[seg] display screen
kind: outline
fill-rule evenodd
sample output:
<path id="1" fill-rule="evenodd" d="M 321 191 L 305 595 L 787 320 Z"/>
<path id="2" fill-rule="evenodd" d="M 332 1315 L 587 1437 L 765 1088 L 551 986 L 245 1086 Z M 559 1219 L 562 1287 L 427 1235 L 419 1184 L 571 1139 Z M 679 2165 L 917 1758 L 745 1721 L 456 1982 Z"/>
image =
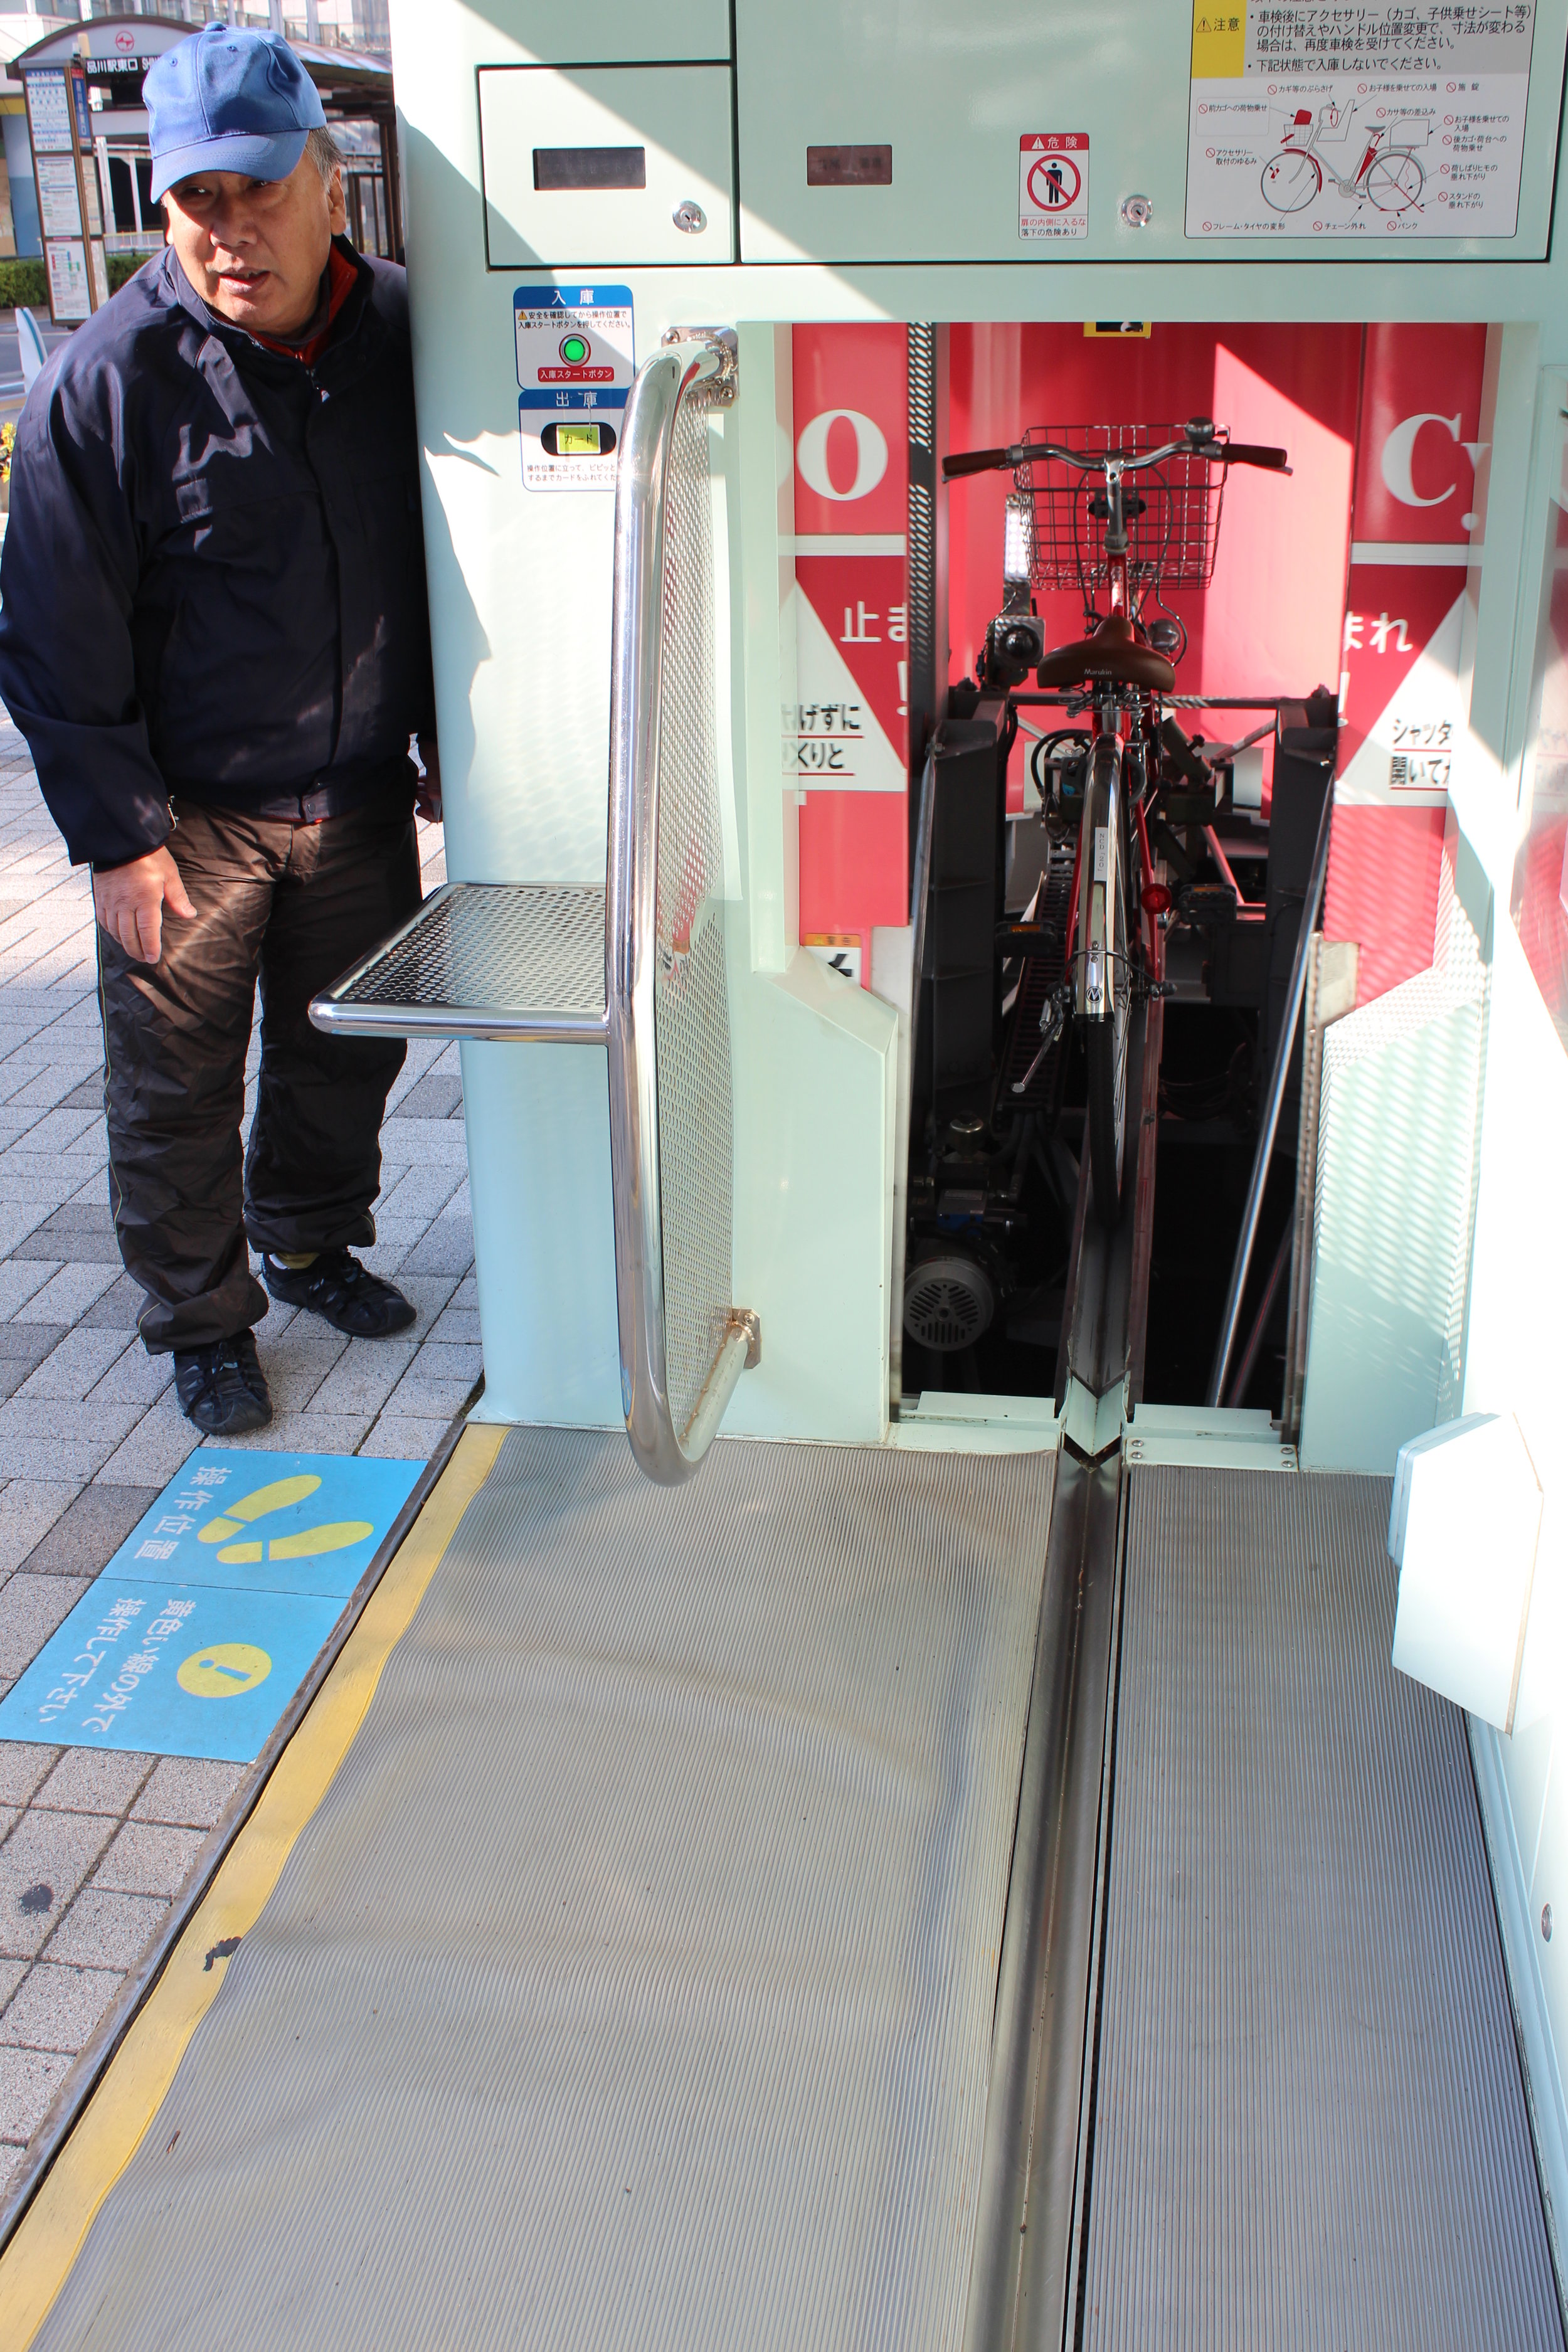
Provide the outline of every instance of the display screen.
<path id="1" fill-rule="evenodd" d="M 808 145 L 806 152 L 806 180 L 808 186 L 887 186 L 892 184 L 892 149 L 890 145 Z"/>
<path id="2" fill-rule="evenodd" d="M 555 428 L 556 453 L 559 457 L 598 456 L 601 452 L 601 429 L 597 423 L 568 424 L 557 422 Z"/>
<path id="3" fill-rule="evenodd" d="M 646 188 L 646 151 L 643 146 L 604 147 L 534 148 L 532 160 L 535 189 L 540 191 L 639 190 Z"/>

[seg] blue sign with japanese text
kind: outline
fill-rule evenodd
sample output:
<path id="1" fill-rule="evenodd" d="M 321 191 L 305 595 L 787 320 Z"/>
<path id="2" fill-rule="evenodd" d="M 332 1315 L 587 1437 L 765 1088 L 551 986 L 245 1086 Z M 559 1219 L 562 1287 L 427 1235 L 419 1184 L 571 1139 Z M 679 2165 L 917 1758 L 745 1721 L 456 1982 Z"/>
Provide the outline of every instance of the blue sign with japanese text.
<path id="1" fill-rule="evenodd" d="M 411 1491 L 422 1465 L 401 1461 L 204 1448 L 193 1456 L 110 1561 L 106 1573 L 247 1589 L 349 1595 Z"/>
<path id="2" fill-rule="evenodd" d="M 614 490 L 616 474 L 615 454 L 635 372 L 634 307 L 630 287 L 600 282 L 521 286 L 512 295 L 524 488 L 533 491 Z"/>
<path id="3" fill-rule="evenodd" d="M 406 1499 L 423 1466 L 415 1463 L 204 1449 L 195 1453 L 0 1704 L 0 1738 L 253 1761 L 320 1650 Z"/>

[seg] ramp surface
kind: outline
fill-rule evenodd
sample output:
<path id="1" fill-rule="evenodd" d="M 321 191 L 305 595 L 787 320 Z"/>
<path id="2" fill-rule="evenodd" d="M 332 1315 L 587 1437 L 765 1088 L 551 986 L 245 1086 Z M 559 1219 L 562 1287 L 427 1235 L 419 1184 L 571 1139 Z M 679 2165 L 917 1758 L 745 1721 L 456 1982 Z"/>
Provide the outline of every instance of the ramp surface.
<path id="1" fill-rule="evenodd" d="M 1397 1579 L 1384 1549 L 1390 1492 L 1386 1480 L 1157 1468 L 1132 1473 L 1082 2344 L 1093 2352 L 1562 2352 L 1563 2343 L 1473 1780 L 1460 1713 L 1389 1664 Z"/>
<path id="2" fill-rule="evenodd" d="M 618 1434 L 517 1431 L 510 1436 L 384 1671 L 360 1732 L 192 2040 L 154 2123 L 102 2207 L 37 2344 L 138 2352 L 479 2346 L 590 2352 L 956 2347 L 968 2280 L 994 1993 L 1052 1481 L 1051 1455 L 963 1456 L 721 1443 L 695 1484 L 672 1493 L 647 1486 Z"/>

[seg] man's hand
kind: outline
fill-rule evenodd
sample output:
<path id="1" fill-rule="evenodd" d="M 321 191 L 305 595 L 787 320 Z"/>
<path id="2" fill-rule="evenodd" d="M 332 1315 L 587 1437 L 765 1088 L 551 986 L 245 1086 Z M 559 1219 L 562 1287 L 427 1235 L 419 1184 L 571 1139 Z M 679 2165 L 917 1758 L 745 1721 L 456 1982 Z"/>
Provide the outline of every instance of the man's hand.
<path id="1" fill-rule="evenodd" d="M 161 955 L 163 910 L 166 902 L 169 913 L 183 919 L 195 919 L 197 910 L 189 899 L 172 853 L 164 846 L 140 858 L 93 877 L 94 907 L 100 924 L 132 959 L 155 965 Z"/>
<path id="2" fill-rule="evenodd" d="M 416 783 L 416 812 L 426 822 L 439 824 L 442 820 L 442 801 L 438 751 L 435 735 L 418 738 L 420 758 L 426 772 Z"/>

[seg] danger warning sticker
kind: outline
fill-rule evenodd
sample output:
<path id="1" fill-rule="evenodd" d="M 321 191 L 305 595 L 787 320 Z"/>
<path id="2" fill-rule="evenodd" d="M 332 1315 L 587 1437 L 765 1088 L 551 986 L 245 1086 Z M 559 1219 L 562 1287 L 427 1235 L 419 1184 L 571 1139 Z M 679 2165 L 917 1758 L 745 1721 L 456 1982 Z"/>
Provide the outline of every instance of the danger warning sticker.
<path id="1" fill-rule="evenodd" d="M 1088 231 L 1089 140 L 1086 132 L 1046 132 L 1024 135 L 1020 140 L 1019 172 L 1019 236 L 1024 239 L 1067 239 L 1086 237 Z"/>

